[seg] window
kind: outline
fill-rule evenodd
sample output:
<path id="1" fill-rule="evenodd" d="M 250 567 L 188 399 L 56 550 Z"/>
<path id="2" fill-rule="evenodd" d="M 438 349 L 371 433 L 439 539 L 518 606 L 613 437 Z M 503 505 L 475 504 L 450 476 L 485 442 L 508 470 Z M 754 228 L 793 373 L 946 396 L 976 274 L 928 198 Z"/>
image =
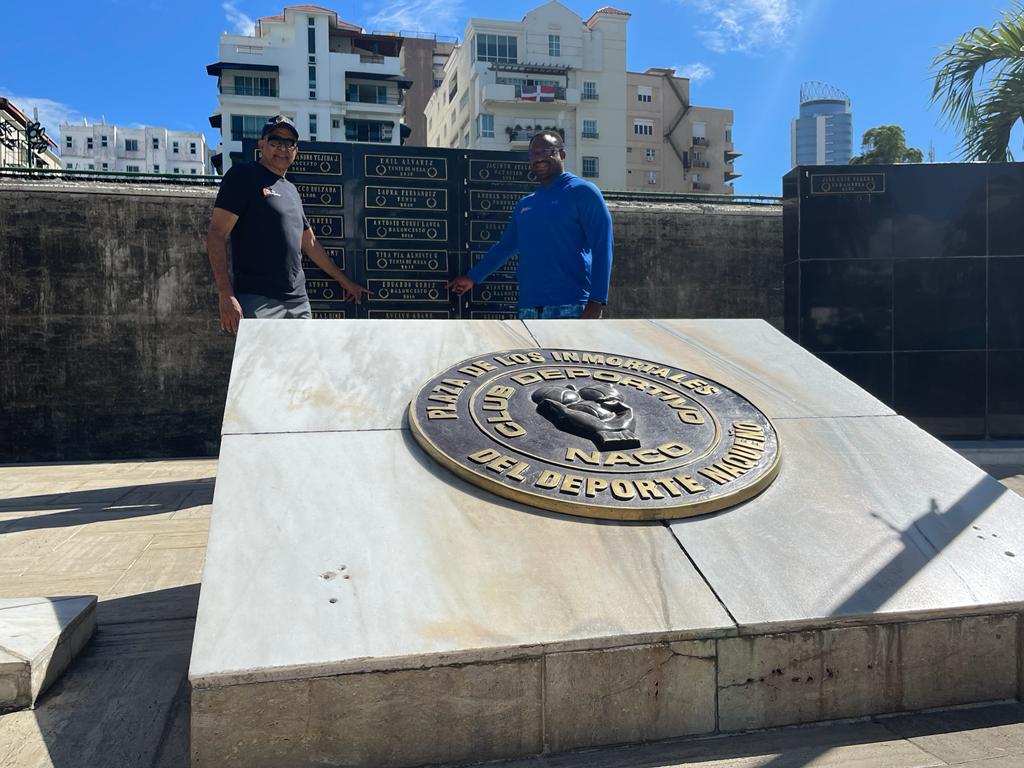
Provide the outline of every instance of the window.
<path id="1" fill-rule="evenodd" d="M 179 142 L 177 141 L 173 141 L 172 144 L 172 152 L 175 154 L 179 153 Z M 255 137 L 258 138 L 258 135 Z M 262 130 L 262 125 L 261 128 Z"/>
<path id="2" fill-rule="evenodd" d="M 66 161 L 65 168 L 68 169 L 74 169 L 74 163 L 69 161 Z"/>
<path id="3" fill-rule="evenodd" d="M 191 175 L 196 175 L 197 173 L 196 169 L 195 168 L 193 168 L 189 170 Z"/>
<path id="4" fill-rule="evenodd" d="M 433 81 L 433 88 L 436 89 L 442 86 L 443 84 L 443 80 L 441 79 L 434 78 Z"/>
<path id="5" fill-rule="evenodd" d="M 308 55 L 308 61 L 307 63 L 311 65 L 316 64 L 316 58 L 315 54 L 312 54 Z"/>
<path id="6" fill-rule="evenodd" d="M 314 90 L 310 90 L 309 93 L 309 99 L 312 100 L 316 100 L 316 91 Z"/>
<path id="7" fill-rule="evenodd" d="M 310 54 L 314 54 L 316 50 L 316 31 L 312 23 L 311 23 L 308 29 L 308 51 Z M 311 19 L 308 21 L 312 22 L 315 20 Z"/>
<path id="8" fill-rule="evenodd" d="M 139 144 L 137 139 L 125 139 L 125 152 L 139 152 Z"/>
<path id="9" fill-rule="evenodd" d="M 317 127 L 317 114 L 310 114 L 309 117 L 308 122 L 310 138 L 310 141 L 316 141 Z"/>
<path id="10" fill-rule="evenodd" d="M 87 146 L 87 150 L 91 150 L 90 151 L 94 149 L 94 141 L 92 137 L 87 137 L 86 142 Z"/>
<path id="11" fill-rule="evenodd" d="M 732 136 L 732 131 L 733 127 L 732 124 L 726 124 L 725 129 L 725 142 L 730 143 L 733 141 Z"/>
<path id="12" fill-rule="evenodd" d="M 596 119 L 582 119 L 582 138 L 593 138 L 595 139 L 599 137 Z"/>
<path id="13" fill-rule="evenodd" d="M 468 107 L 469 95 L 468 89 L 459 100 L 459 109 L 464 110 Z"/>
<path id="14" fill-rule="evenodd" d="M 277 84 L 276 79 L 271 77 L 245 76 L 236 75 L 233 79 L 234 83 L 234 95 L 269 97 L 277 97 Z"/>
<path id="15" fill-rule="evenodd" d="M 584 156 L 582 159 L 582 176 L 586 178 L 596 178 L 599 176 L 598 163 L 598 157 L 592 157 Z"/>
<path id="16" fill-rule="evenodd" d="M 309 66 L 308 71 L 309 89 L 312 91 L 316 89 L 316 66 Z"/>
<path id="17" fill-rule="evenodd" d="M 240 141 L 244 139 L 260 139 L 263 126 L 268 121 L 270 116 L 231 115 L 231 139 L 234 141 Z M 172 142 L 173 153 L 178 153 L 178 142 Z"/>
<path id="18" fill-rule="evenodd" d="M 195 142 L 190 142 L 190 154 L 196 155 L 197 151 L 197 143 Z"/>
<path id="19" fill-rule="evenodd" d="M 101 147 L 105 148 L 108 147 L 108 137 L 105 135 L 101 135 Z"/>
<path id="20" fill-rule="evenodd" d="M 448 102 L 451 103 L 458 91 L 458 85 L 457 74 L 453 74 L 449 87 Z"/>
<path id="21" fill-rule="evenodd" d="M 656 148 L 645 148 L 645 160 L 649 162 L 656 162 Z"/>
<path id="22" fill-rule="evenodd" d="M 152 141 L 152 148 L 155 150 L 159 149 L 159 138 L 153 136 Z"/>
<path id="23" fill-rule="evenodd" d="M 549 34 L 548 37 L 548 55 L 551 57 L 560 57 L 560 36 Z"/>
<path id="24" fill-rule="evenodd" d="M 478 120 L 479 130 L 479 136 L 482 138 L 494 138 L 494 118 L 493 114 L 485 113 L 481 113 Z"/>
<path id="25" fill-rule="evenodd" d="M 341 119 L 339 118 L 332 117 L 331 121 L 331 125 L 332 129 L 340 129 L 341 125 Z"/>
<path id="26" fill-rule="evenodd" d="M 585 100 L 598 100 L 597 81 L 583 81 L 582 94 L 582 98 Z"/>
<path id="27" fill-rule="evenodd" d="M 476 61 L 499 63 L 518 63 L 517 48 L 517 37 L 511 36 L 478 33 L 475 37 L 475 47 Z"/>
<path id="28" fill-rule="evenodd" d="M 153 167 L 153 172 L 155 173 L 159 173 L 160 171 L 160 165 L 158 164 L 154 164 Z"/>
<path id="29" fill-rule="evenodd" d="M 647 173 L 647 183 L 650 185 L 657 185 L 658 182 L 657 173 L 656 171 L 651 171 Z"/>
<path id="30" fill-rule="evenodd" d="M 346 141 L 366 142 L 391 143 L 393 135 L 394 123 L 362 120 L 345 120 Z"/>
<path id="31" fill-rule="evenodd" d="M 71 136 L 67 136 L 65 140 L 65 147 L 70 150 L 73 146 L 73 141 Z"/>
<path id="32" fill-rule="evenodd" d="M 366 85 L 353 83 L 349 83 L 348 87 L 347 100 L 351 102 L 366 103 L 384 104 L 388 103 L 387 87 L 383 85 Z"/>
<path id="33" fill-rule="evenodd" d="M 470 133 L 468 129 L 463 133 L 463 140 L 462 147 L 467 148 L 470 146 Z"/>
<path id="34" fill-rule="evenodd" d="M 108 163 L 104 162 L 101 166 L 101 169 L 105 171 L 109 169 Z"/>
<path id="35" fill-rule="evenodd" d="M 140 172 L 140 166 L 136 165 L 126 165 L 126 171 L 132 173 L 136 173 Z"/>
<path id="36" fill-rule="evenodd" d="M 652 102 L 652 87 L 648 86 L 637 86 L 637 101 L 647 103 Z"/>
<path id="37" fill-rule="evenodd" d="M 90 163 L 88 166 L 88 169 L 91 170 L 95 170 L 95 164 Z"/>
<path id="38" fill-rule="evenodd" d="M 653 136 L 653 121 L 648 120 L 634 119 L 634 135 Z"/>
<path id="39" fill-rule="evenodd" d="M 702 179 L 702 174 L 698 173 L 694 173 L 691 177 L 693 182 L 701 183 Z"/>
<path id="40" fill-rule="evenodd" d="M 702 122 L 694 122 L 692 126 L 692 133 L 695 144 L 707 144 L 706 135 L 706 123 Z"/>

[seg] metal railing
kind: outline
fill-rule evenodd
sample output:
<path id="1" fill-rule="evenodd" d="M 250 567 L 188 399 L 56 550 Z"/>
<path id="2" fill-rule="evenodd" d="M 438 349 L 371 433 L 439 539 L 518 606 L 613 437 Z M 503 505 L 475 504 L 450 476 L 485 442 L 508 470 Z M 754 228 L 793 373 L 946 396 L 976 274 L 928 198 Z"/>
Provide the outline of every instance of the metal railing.
<path id="1" fill-rule="evenodd" d="M 710 191 L 711 187 L 710 183 L 702 182 L 698 182 L 694 181 L 692 184 L 692 188 L 696 191 Z"/>
<path id="2" fill-rule="evenodd" d="M 691 166 L 695 168 L 701 168 L 706 169 L 710 168 L 710 162 L 703 160 L 691 160 Z"/>
<path id="3" fill-rule="evenodd" d="M 388 95 L 384 97 L 366 95 L 365 99 L 358 94 L 348 93 L 346 100 L 349 103 L 388 105 L 397 105 L 402 103 L 401 97 L 394 95 Z"/>
<path id="4" fill-rule="evenodd" d="M 599 138 L 599 131 L 584 131 L 580 133 L 582 138 L 595 139 Z"/>
<path id="5" fill-rule="evenodd" d="M 708 146 L 708 141 L 706 137 L 698 137 L 694 136 L 692 139 L 692 146 Z"/>
<path id="6" fill-rule="evenodd" d="M 383 55 L 371 54 L 360 54 L 359 59 L 360 63 L 369 64 L 381 64 L 385 63 L 385 58 Z"/>
<path id="7" fill-rule="evenodd" d="M 582 92 L 580 96 L 581 100 L 599 100 L 599 94 L 593 93 Z"/>
<path id="8" fill-rule="evenodd" d="M 267 88 L 245 87 L 237 87 L 229 85 L 222 85 L 220 89 L 221 94 L 241 96 L 246 96 L 275 98 L 279 95 L 276 87 Z"/>
<path id="9" fill-rule="evenodd" d="M 222 177 L 217 175 L 168 174 L 164 173 L 54 169 L 40 169 L 0 166 L 0 179 L 53 180 L 134 184 L 170 184 L 184 186 L 214 186 L 219 184 Z M 713 203 L 776 206 L 782 204 L 782 198 L 777 196 L 682 192 L 656 192 L 625 190 L 602 190 L 602 195 L 608 202 L 677 203 Z M 710 188 L 709 183 L 701 185 Z"/>

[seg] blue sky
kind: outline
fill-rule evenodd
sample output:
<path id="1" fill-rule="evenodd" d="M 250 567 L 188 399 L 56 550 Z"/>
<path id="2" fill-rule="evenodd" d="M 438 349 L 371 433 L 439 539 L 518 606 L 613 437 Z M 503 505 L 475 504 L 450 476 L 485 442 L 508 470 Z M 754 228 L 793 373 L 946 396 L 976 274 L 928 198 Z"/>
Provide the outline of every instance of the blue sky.
<path id="1" fill-rule="evenodd" d="M 847 91 L 853 103 L 855 144 L 867 128 L 894 123 L 905 127 L 909 144 L 925 152 L 934 144 L 936 161 L 956 161 L 958 137 L 943 125 L 938 110 L 929 105 L 931 86 L 930 64 L 936 52 L 976 25 L 992 25 L 1008 0 L 800 0 L 606 0 L 609 4 L 633 14 L 628 27 L 628 68 L 641 71 L 652 66 L 673 66 L 692 75 L 691 97 L 695 104 L 735 110 L 734 140 L 739 151 L 737 193 L 780 195 L 782 175 L 789 169 L 789 125 L 797 111 L 800 83 L 813 80 L 824 81 Z M 247 28 L 256 17 L 279 13 L 285 3 L 278 0 L 94 0 L 89 5 L 52 0 L 41 15 L 37 6 L 5 1 L 5 41 L 0 53 L 0 92 L 30 113 L 36 106 L 55 139 L 60 120 L 88 118 L 126 125 L 146 124 L 181 130 L 204 130 L 212 146 L 219 138 L 205 119 L 216 107 L 215 78 L 206 75 L 205 65 L 216 61 L 219 33 Z M 371 30 L 422 30 L 460 37 L 470 16 L 518 19 L 540 1 L 506 0 L 499 4 L 473 0 L 393 0 L 362 2 L 318 0 L 345 19 Z M 603 3 L 567 0 L 563 3 L 585 19 Z M 1021 156 L 1019 130 L 1014 145 Z"/>

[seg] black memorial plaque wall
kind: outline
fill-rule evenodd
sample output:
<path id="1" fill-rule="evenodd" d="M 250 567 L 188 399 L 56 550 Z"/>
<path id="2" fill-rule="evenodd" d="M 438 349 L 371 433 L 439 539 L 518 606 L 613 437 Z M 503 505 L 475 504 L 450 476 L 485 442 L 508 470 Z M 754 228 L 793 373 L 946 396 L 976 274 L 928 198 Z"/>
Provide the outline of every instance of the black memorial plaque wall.
<path id="1" fill-rule="evenodd" d="M 288 176 L 298 190 L 313 231 L 335 264 L 372 292 L 359 306 L 344 301 L 342 288 L 306 256 L 302 262 L 315 318 L 398 318 L 421 319 L 514 317 L 517 301 L 516 260 L 514 256 L 467 296 L 457 298 L 445 288 L 448 282 L 474 266 L 500 238 L 517 201 L 536 186 L 523 153 L 474 151 L 370 144 L 303 143 Z M 256 141 L 246 141 L 242 156 L 258 160 Z"/>
<path id="2" fill-rule="evenodd" d="M 797 167 L 784 177 L 785 333 L 915 422 L 942 438 L 1024 437 L 1024 401 L 1017 383 L 1024 358 L 1024 311 L 1018 295 L 1024 275 L 1024 229 L 1019 222 L 1024 204 L 1024 164 L 1020 163 Z"/>

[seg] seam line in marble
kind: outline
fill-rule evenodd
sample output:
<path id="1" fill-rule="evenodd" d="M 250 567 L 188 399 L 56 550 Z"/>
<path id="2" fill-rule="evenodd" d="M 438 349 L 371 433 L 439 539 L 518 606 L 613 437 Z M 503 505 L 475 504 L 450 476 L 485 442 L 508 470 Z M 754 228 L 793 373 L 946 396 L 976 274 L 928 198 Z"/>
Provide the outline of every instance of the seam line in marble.
<path id="1" fill-rule="evenodd" d="M 698 566 L 694 560 L 689 554 L 674 530 L 670 524 L 671 520 L 662 520 L 661 522 L 675 541 L 677 545 L 695 571 L 700 577 L 727 615 L 734 627 L 738 627 L 739 623 L 717 591 L 710 581 Z"/>

